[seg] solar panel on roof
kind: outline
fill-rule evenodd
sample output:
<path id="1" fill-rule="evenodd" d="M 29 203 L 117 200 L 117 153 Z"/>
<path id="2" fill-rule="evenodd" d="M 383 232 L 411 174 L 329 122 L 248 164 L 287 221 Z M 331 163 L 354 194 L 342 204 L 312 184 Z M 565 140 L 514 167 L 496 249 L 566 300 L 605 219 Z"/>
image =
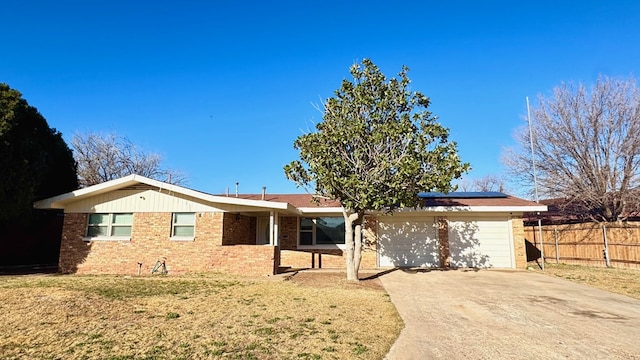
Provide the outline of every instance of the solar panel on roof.
<path id="1" fill-rule="evenodd" d="M 452 192 L 447 194 L 440 192 L 422 192 L 417 194 L 419 198 L 505 198 L 508 196 L 501 192 Z"/>

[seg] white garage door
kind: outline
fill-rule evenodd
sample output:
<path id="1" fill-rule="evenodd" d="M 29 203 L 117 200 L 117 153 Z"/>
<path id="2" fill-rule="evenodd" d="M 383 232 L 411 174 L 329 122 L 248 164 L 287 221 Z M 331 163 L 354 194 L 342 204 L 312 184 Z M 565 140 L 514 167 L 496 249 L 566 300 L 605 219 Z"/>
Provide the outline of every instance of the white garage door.
<path id="1" fill-rule="evenodd" d="M 433 217 L 428 218 L 404 217 L 395 215 L 380 218 L 378 231 L 379 237 L 379 265 L 383 267 L 392 266 L 439 267 L 439 249 L 437 237 L 437 230 L 434 224 Z"/>
<path id="2" fill-rule="evenodd" d="M 514 268 L 514 254 L 511 227 L 507 217 L 495 218 L 490 216 L 483 218 L 449 218 L 449 244 L 452 267 L 475 267 Z"/>

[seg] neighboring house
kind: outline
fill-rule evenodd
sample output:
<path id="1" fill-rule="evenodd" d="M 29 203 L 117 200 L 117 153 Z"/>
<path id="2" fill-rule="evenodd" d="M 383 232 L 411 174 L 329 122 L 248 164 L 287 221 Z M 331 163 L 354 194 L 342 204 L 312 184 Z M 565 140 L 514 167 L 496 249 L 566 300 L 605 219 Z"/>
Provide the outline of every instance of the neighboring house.
<path id="1" fill-rule="evenodd" d="M 547 211 L 542 213 L 537 213 L 533 212 L 524 214 L 524 220 L 525 226 L 537 226 L 539 219 L 543 225 L 556 225 L 584 223 L 589 223 L 594 222 L 594 218 L 598 219 L 597 212 L 591 211 L 586 211 L 581 206 L 573 204 L 565 198 L 553 198 L 540 200 L 540 204 L 547 206 Z M 630 222 L 640 222 L 640 212 L 636 210 L 640 207 L 636 202 L 627 203 L 627 208 L 633 210 L 622 213 L 619 218 L 621 221 Z"/>
<path id="2" fill-rule="evenodd" d="M 62 272 L 134 274 L 140 273 L 148 274 L 157 260 L 165 258 L 169 273 L 217 271 L 257 275 L 272 275 L 285 268 L 344 267 L 344 223 L 340 203 L 324 200 L 312 202 L 312 195 L 297 194 L 275 195 L 268 194 L 228 196 L 213 195 L 135 175 L 125 177 L 36 202 L 34 206 L 40 209 L 63 209 L 65 213 L 58 269 Z M 545 206 L 499 193 L 452 193 L 447 195 L 426 193 L 418 195 L 424 199 L 424 207 L 417 209 L 402 209 L 392 215 L 372 214 L 367 216 L 364 235 L 366 241 L 361 268 L 380 268 L 401 266 L 525 268 L 526 262 L 522 216 L 524 212 L 546 211 Z"/>

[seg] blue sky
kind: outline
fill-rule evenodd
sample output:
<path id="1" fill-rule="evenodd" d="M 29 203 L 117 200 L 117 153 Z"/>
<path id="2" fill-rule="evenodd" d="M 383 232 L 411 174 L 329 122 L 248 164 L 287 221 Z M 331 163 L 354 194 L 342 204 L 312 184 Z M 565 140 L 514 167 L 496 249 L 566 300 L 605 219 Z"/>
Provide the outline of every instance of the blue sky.
<path id="1" fill-rule="evenodd" d="M 474 167 L 468 178 L 503 172 L 500 158 L 503 147 L 512 145 L 513 129 L 525 125 L 526 95 L 534 102 L 538 94 L 547 94 L 562 81 L 592 82 L 599 76 L 640 76 L 640 2 L 634 1 L 469 1 L 441 2 L 337 1 L 70 1 L 23 1 L 6 2 L 2 7 L 3 39 L 0 49 L 0 80 L 17 89 L 69 141 L 75 132 L 117 132 L 148 151 L 162 154 L 166 165 L 186 173 L 189 187 L 218 194 L 240 182 L 240 191 L 258 193 L 264 185 L 270 193 L 302 192 L 284 177 L 282 167 L 298 156 L 291 144 L 299 134 L 313 127 L 323 116 L 311 105 L 331 96 L 348 74 L 350 64 L 370 57 L 389 78 L 396 75 L 403 64 L 409 66 L 412 88 L 432 98 L 432 110 L 459 144 L 460 156 Z"/>

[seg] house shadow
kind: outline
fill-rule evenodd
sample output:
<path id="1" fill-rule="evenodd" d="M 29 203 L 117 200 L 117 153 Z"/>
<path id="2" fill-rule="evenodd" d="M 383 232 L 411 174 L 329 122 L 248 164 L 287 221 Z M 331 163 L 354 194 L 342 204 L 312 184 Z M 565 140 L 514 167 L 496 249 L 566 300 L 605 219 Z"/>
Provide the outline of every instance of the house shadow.
<path id="1" fill-rule="evenodd" d="M 58 272 L 64 274 L 73 274 L 78 272 L 80 265 L 84 263 L 91 251 L 93 242 L 89 241 L 85 241 L 80 238 L 76 238 L 65 242 L 63 239 L 61 247 L 61 258 L 58 265 Z M 115 267 L 112 271 L 118 271 Z"/>
<path id="2" fill-rule="evenodd" d="M 531 242 L 527 239 L 525 237 L 525 245 L 527 262 L 533 261 L 537 261 L 542 257 L 542 253 L 540 249 L 539 249 Z"/>
<path id="3" fill-rule="evenodd" d="M 93 245 L 93 241 L 85 241 L 85 227 L 73 226 L 78 223 L 86 224 L 86 214 L 67 213 L 65 216 L 65 226 L 70 229 L 65 231 L 61 234 L 58 267 L 58 272 L 64 274 L 72 274 L 78 272 L 80 265 L 84 264 L 92 250 Z M 104 245 L 114 245 L 116 242 L 109 242 Z"/>
<path id="4" fill-rule="evenodd" d="M 531 262 L 535 261 L 539 268 L 541 269 L 543 268 L 539 260 L 542 258 L 542 254 L 541 250 L 537 248 L 534 244 L 527 239 L 525 237 L 525 246 L 527 262 Z"/>
<path id="5" fill-rule="evenodd" d="M 8 223 L 0 224 L 0 274 L 24 274 L 53 273 L 57 272 L 60 247 L 60 242 L 64 216 L 61 211 L 49 210 L 34 210 L 30 214 L 19 221 Z"/>

